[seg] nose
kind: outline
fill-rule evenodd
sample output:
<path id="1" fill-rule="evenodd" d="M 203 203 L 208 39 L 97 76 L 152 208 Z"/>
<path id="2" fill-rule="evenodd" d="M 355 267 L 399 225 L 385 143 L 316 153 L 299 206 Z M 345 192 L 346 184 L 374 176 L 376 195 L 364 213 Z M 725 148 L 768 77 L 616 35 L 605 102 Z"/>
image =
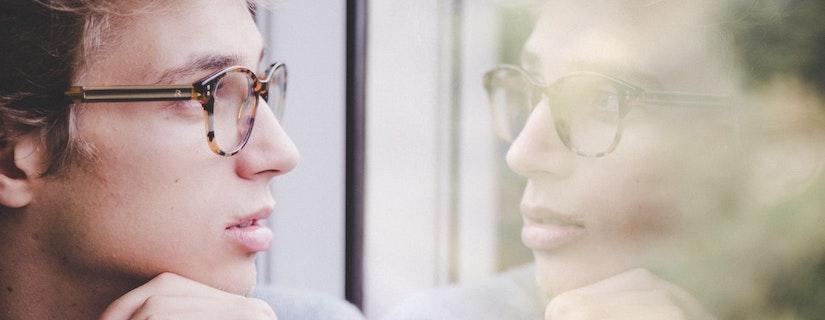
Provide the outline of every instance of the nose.
<path id="1" fill-rule="evenodd" d="M 569 174 L 576 157 L 575 153 L 567 149 L 557 133 L 549 105 L 547 99 L 543 99 L 530 115 L 524 127 L 512 144 L 506 155 L 506 161 L 511 170 L 524 177 L 531 178 L 542 176 L 565 176 Z"/>
<path id="2" fill-rule="evenodd" d="M 276 176 L 289 172 L 298 164 L 299 154 L 293 142 L 286 134 L 267 103 L 260 98 L 256 113 L 254 125 L 249 140 L 243 150 L 234 156 L 237 160 L 236 165 L 236 174 L 244 179 L 253 180 L 263 179 L 267 181 Z"/>

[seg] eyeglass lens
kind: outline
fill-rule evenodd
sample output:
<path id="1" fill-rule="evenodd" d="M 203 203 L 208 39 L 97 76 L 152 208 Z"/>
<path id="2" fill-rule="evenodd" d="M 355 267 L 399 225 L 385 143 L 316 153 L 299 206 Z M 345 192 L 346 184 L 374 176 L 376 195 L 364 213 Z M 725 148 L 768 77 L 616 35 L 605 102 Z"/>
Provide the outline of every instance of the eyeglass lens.
<path id="1" fill-rule="evenodd" d="M 270 69 L 267 75 L 268 83 L 268 94 L 267 101 L 277 119 L 282 119 L 284 111 L 287 77 L 286 67 L 283 64 Z"/>
<path id="2" fill-rule="evenodd" d="M 571 149 L 585 155 L 597 155 L 611 150 L 617 137 L 620 123 L 620 99 L 616 87 L 607 79 L 592 75 L 579 75 L 566 78 L 555 84 L 552 93 L 548 94 L 551 111 L 555 120 L 558 133 Z"/>
<path id="3" fill-rule="evenodd" d="M 529 85 L 521 76 L 512 70 L 502 69 L 495 72 L 488 85 L 493 115 L 494 125 L 500 138 L 506 141 L 510 142 L 514 141 L 525 125 L 533 108 L 538 101 L 532 101 L 532 95 Z"/>
<path id="4" fill-rule="evenodd" d="M 225 153 L 234 152 L 244 144 L 249 135 L 253 125 L 256 105 L 253 89 L 254 81 L 250 75 L 244 72 L 229 72 L 218 81 L 214 90 L 214 141 Z"/>
<path id="5" fill-rule="evenodd" d="M 489 95 L 497 134 L 506 141 L 512 142 L 521 132 L 534 108 L 540 101 L 542 96 L 546 98 L 553 118 L 544 120 L 554 122 L 558 136 L 567 147 L 580 154 L 590 156 L 599 156 L 614 149 L 619 134 L 621 118 L 621 96 L 614 83 L 606 78 L 587 74 L 570 76 L 562 79 L 537 94 L 533 91 L 539 90 L 521 72 L 511 69 L 500 69 L 493 72 L 488 80 Z"/>

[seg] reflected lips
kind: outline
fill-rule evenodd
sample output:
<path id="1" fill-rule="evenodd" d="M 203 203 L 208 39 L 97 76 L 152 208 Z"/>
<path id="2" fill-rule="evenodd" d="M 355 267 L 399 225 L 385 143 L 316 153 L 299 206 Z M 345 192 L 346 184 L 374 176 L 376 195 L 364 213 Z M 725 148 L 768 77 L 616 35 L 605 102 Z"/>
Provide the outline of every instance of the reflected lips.
<path id="1" fill-rule="evenodd" d="M 586 231 L 583 224 L 577 221 L 554 212 L 542 209 L 531 209 L 524 211 L 524 225 L 522 229 L 522 242 L 529 248 L 536 250 L 551 250 L 560 248 L 579 239 L 585 235 Z"/>
<path id="2" fill-rule="evenodd" d="M 267 228 L 264 223 L 265 219 L 270 215 L 270 210 L 261 210 L 259 213 L 239 219 L 239 221 L 225 228 L 225 236 L 248 252 L 256 252 L 268 250 L 271 246 L 273 235 L 271 229 Z"/>

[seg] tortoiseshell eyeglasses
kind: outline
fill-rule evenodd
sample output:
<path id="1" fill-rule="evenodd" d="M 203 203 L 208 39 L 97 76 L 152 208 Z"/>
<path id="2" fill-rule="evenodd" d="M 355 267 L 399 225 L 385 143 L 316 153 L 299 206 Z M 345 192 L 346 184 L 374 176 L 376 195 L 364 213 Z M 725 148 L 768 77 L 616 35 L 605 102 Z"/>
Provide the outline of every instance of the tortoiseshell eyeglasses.
<path id="1" fill-rule="evenodd" d="M 183 85 L 125 86 L 94 87 L 90 86 L 71 86 L 65 93 L 68 98 L 74 102 L 86 103 L 107 102 L 174 101 L 195 100 L 201 104 L 204 112 L 208 145 L 213 152 L 221 156 L 231 156 L 237 154 L 248 142 L 254 123 L 259 97 L 267 101 L 275 116 L 280 120 L 283 113 L 287 81 L 287 72 L 286 65 L 282 63 L 273 63 L 266 69 L 265 78 L 260 79 L 248 68 L 240 66 L 233 66 L 211 74 L 191 84 Z"/>

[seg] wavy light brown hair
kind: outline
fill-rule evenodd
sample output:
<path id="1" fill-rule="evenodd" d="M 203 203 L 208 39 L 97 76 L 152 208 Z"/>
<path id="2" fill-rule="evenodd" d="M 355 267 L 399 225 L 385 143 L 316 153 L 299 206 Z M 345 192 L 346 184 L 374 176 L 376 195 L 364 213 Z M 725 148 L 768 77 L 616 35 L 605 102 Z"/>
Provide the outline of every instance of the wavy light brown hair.
<path id="1" fill-rule="evenodd" d="M 62 94 L 83 71 L 87 60 L 117 41 L 117 28 L 131 16 L 161 8 L 162 2 L 154 0 L 124 0 L 120 1 L 88 0 L 0 0 L 0 99 L 0 148 L 5 149 L 11 146 L 16 138 L 23 135 L 38 134 L 46 147 L 45 168 L 42 176 L 57 174 L 73 160 L 82 157 L 88 158 L 94 155 L 93 149 L 74 135 L 74 114 L 78 112 Z M 245 1 L 252 12 L 259 1 Z"/>

